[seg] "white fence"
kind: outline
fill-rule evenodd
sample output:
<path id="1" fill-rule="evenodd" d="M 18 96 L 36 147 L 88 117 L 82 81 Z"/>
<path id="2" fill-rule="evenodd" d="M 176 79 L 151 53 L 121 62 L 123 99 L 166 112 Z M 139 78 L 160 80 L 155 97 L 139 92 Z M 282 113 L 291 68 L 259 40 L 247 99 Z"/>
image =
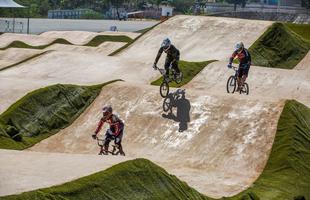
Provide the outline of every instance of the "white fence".
<path id="1" fill-rule="evenodd" d="M 24 28 L 24 23 L 20 21 L 16 21 L 15 19 L 8 20 L 4 20 L 0 19 L 0 32 L 7 32 L 18 33 L 22 33 Z"/>
<path id="2" fill-rule="evenodd" d="M 239 6 L 238 4 L 237 9 L 236 11 L 240 12 L 244 11 L 245 12 L 274 12 L 292 14 L 309 14 L 309 10 L 306 9 L 301 7 L 283 6 L 268 5 L 260 4 L 246 4 L 245 8 L 241 8 L 240 4 Z M 200 8 L 202 12 L 208 13 L 229 12 L 233 12 L 234 10 L 234 6 L 233 4 L 229 4 L 209 3 L 204 4 L 206 5 L 201 5 Z"/>

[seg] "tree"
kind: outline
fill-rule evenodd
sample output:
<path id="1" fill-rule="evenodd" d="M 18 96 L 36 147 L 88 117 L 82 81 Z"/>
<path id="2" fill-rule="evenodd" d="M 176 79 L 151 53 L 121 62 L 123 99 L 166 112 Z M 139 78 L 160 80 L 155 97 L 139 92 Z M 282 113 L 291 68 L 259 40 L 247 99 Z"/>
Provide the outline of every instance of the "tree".
<path id="1" fill-rule="evenodd" d="M 181 0 L 173 0 L 172 4 L 175 8 L 175 10 L 183 13 L 187 13 L 194 4 L 195 2 L 195 0 L 185 0 L 187 1 Z"/>
<path id="2" fill-rule="evenodd" d="M 41 0 L 38 10 L 39 10 L 39 14 L 42 16 L 47 16 L 48 10 L 50 10 L 51 7 L 48 0 L 43 0 L 42 2 Z"/>
<path id="3" fill-rule="evenodd" d="M 306 9 L 310 9 L 310 0 L 302 0 L 302 6 L 308 8 Z"/>

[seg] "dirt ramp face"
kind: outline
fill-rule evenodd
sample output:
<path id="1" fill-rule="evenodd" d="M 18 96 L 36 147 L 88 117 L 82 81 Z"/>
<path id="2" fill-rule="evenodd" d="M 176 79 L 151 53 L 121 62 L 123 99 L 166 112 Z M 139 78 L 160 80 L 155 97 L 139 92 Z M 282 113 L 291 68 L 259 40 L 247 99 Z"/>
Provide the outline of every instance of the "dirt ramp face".
<path id="1" fill-rule="evenodd" d="M 159 94 L 158 87 L 128 85 L 128 83 L 116 83 L 104 87 L 100 95 L 86 111 L 68 128 L 32 147 L 29 151 L 80 153 L 94 154 L 98 153 L 98 147 L 95 141 L 90 138 L 101 116 L 101 109 L 103 105 L 110 104 L 126 124 L 123 144 L 127 157 L 144 157 L 157 163 L 189 184 L 199 191 L 209 196 L 218 197 L 236 194 L 249 186 L 256 179 L 263 169 L 272 145 L 278 119 L 283 107 L 283 101 L 260 102 L 246 98 L 240 99 L 229 96 L 210 96 L 187 90 L 175 103 L 176 107 L 172 107 L 172 113 L 163 111 L 162 105 L 163 101 Z"/>
<path id="2" fill-rule="evenodd" d="M 0 196 L 4 196 L 23 192 L 56 185 L 66 182 L 104 170 L 120 162 L 126 161 L 131 158 L 125 157 L 108 157 L 104 159 L 95 155 L 85 155 L 77 154 L 73 155 L 58 153 L 47 153 L 6 150 L 0 150 L 1 163 L 0 174 L 1 179 L 0 186 Z"/>
<path id="3" fill-rule="evenodd" d="M 250 88 L 250 93 L 248 98 L 264 100 L 265 99 L 271 99 L 275 100 L 284 99 L 295 99 L 299 101 L 308 106 L 310 106 L 310 71 L 296 70 L 274 69 L 262 67 L 251 66 L 247 80 Z M 215 62 L 210 64 L 203 70 L 187 85 L 184 87 L 191 89 L 196 89 L 201 90 L 215 94 L 223 94 L 227 93 L 226 88 L 227 81 L 229 77 L 236 73 L 232 70 L 227 68 L 227 62 Z M 241 95 L 235 94 L 230 94 L 236 96 L 240 96 Z"/>
<path id="4" fill-rule="evenodd" d="M 121 53 L 121 57 L 132 58 L 139 60 L 149 60 L 153 61 L 163 39 L 170 38 L 175 46 L 181 50 L 181 60 L 198 61 L 202 61 L 215 59 L 222 60 L 226 60 L 231 55 L 234 46 L 237 41 L 243 41 L 246 47 L 250 47 L 273 22 L 226 18 L 216 17 L 192 16 L 179 15 L 181 16 L 176 16 L 159 25 L 141 37 L 130 47 Z"/>

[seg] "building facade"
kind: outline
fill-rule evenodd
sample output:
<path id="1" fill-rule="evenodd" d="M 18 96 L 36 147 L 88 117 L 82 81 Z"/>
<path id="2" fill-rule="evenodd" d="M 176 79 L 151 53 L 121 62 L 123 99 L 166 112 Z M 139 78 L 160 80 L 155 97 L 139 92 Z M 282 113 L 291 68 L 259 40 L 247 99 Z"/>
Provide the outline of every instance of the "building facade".
<path id="1" fill-rule="evenodd" d="M 302 4 L 301 0 L 261 0 L 261 3 L 268 5 L 273 5 L 288 6 L 295 6 L 300 7 Z"/>
<path id="2" fill-rule="evenodd" d="M 48 18 L 53 19 L 79 19 L 90 10 L 86 9 L 77 9 L 75 10 L 49 10 L 48 13 Z"/>

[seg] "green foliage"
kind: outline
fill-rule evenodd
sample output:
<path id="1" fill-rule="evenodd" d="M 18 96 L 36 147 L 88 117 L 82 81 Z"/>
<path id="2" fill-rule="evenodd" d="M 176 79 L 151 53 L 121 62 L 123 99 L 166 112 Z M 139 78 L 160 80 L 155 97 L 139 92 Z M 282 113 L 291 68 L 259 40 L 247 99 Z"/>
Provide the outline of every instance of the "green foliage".
<path id="1" fill-rule="evenodd" d="M 291 69 L 295 67 L 304 57 L 310 49 L 310 42 L 308 33 L 310 32 L 310 25 L 297 25 L 278 23 L 274 23 L 249 49 L 251 53 L 252 57 L 252 63 L 255 65 L 280 68 Z"/>
<path id="2" fill-rule="evenodd" d="M 169 83 L 169 86 L 174 87 L 180 87 L 186 84 L 190 81 L 206 66 L 211 63 L 215 61 L 216 60 L 210 60 L 212 61 L 196 62 L 192 62 L 180 61 L 179 63 L 179 67 L 183 74 L 183 79 L 181 83 L 179 84 L 177 84 L 174 82 Z M 159 86 L 163 81 L 163 77 L 161 77 L 153 82 L 150 84 Z"/>
<path id="3" fill-rule="evenodd" d="M 98 12 L 96 12 L 91 10 L 89 11 L 83 15 L 82 14 L 81 19 L 102 19 L 103 17 L 103 15 Z"/>
<path id="4" fill-rule="evenodd" d="M 106 170 L 68 183 L 53 187 L 33 191 L 20 194 L 21 195 L 13 195 L 4 197 L 0 197 L 0 200 L 31 200 L 35 199 L 46 200 L 92 200 L 96 199 L 105 200 L 132 200 L 136 199 L 143 200 L 157 200 L 161 199 L 174 200 L 186 199 L 195 200 L 211 200 L 190 187 L 186 183 L 181 181 L 174 176 L 167 173 L 164 169 L 145 159 L 136 159 L 118 164 Z"/>
<path id="5" fill-rule="evenodd" d="M 54 134 L 63 128 L 71 124 L 87 107 L 97 96 L 101 90 L 102 87 L 110 82 L 107 83 L 93 86 L 85 86 L 65 85 L 59 84 L 39 89 L 28 94 L 8 108 L 5 112 L 0 115 L 0 148 L 9 149 L 25 149 Z"/>
<path id="6" fill-rule="evenodd" d="M 283 200 L 304 199 L 310 199 L 310 117 L 310 109 L 304 105 L 293 100 L 290 100 L 286 102 L 278 123 L 277 132 L 269 159 L 263 172 L 250 188 L 232 198 L 226 198 L 231 200 L 249 199 L 272 200 Z M 255 196 L 255 198 L 247 198 L 250 196 Z"/>
<path id="7" fill-rule="evenodd" d="M 90 46 L 94 47 L 98 46 L 104 42 L 108 41 L 115 42 L 126 42 L 128 43 L 133 41 L 132 39 L 127 36 L 119 35 L 97 35 L 90 41 L 86 44 L 83 46 Z M 62 44 L 75 45 L 66 40 L 61 38 L 57 38 L 59 39 L 56 39 L 52 42 L 50 44 L 37 46 L 32 46 L 25 43 L 21 41 L 14 41 L 7 46 L 2 48 L 0 48 L 0 50 L 4 50 L 10 48 L 22 48 L 39 49 L 43 49 L 49 46 L 58 43 L 58 44 Z"/>
<path id="8" fill-rule="evenodd" d="M 172 3 L 172 4 L 175 8 L 175 10 L 182 13 L 186 13 L 190 12 L 191 7 L 193 6 L 196 0 L 185 0 L 187 1 L 181 0 L 173 0 Z"/>

